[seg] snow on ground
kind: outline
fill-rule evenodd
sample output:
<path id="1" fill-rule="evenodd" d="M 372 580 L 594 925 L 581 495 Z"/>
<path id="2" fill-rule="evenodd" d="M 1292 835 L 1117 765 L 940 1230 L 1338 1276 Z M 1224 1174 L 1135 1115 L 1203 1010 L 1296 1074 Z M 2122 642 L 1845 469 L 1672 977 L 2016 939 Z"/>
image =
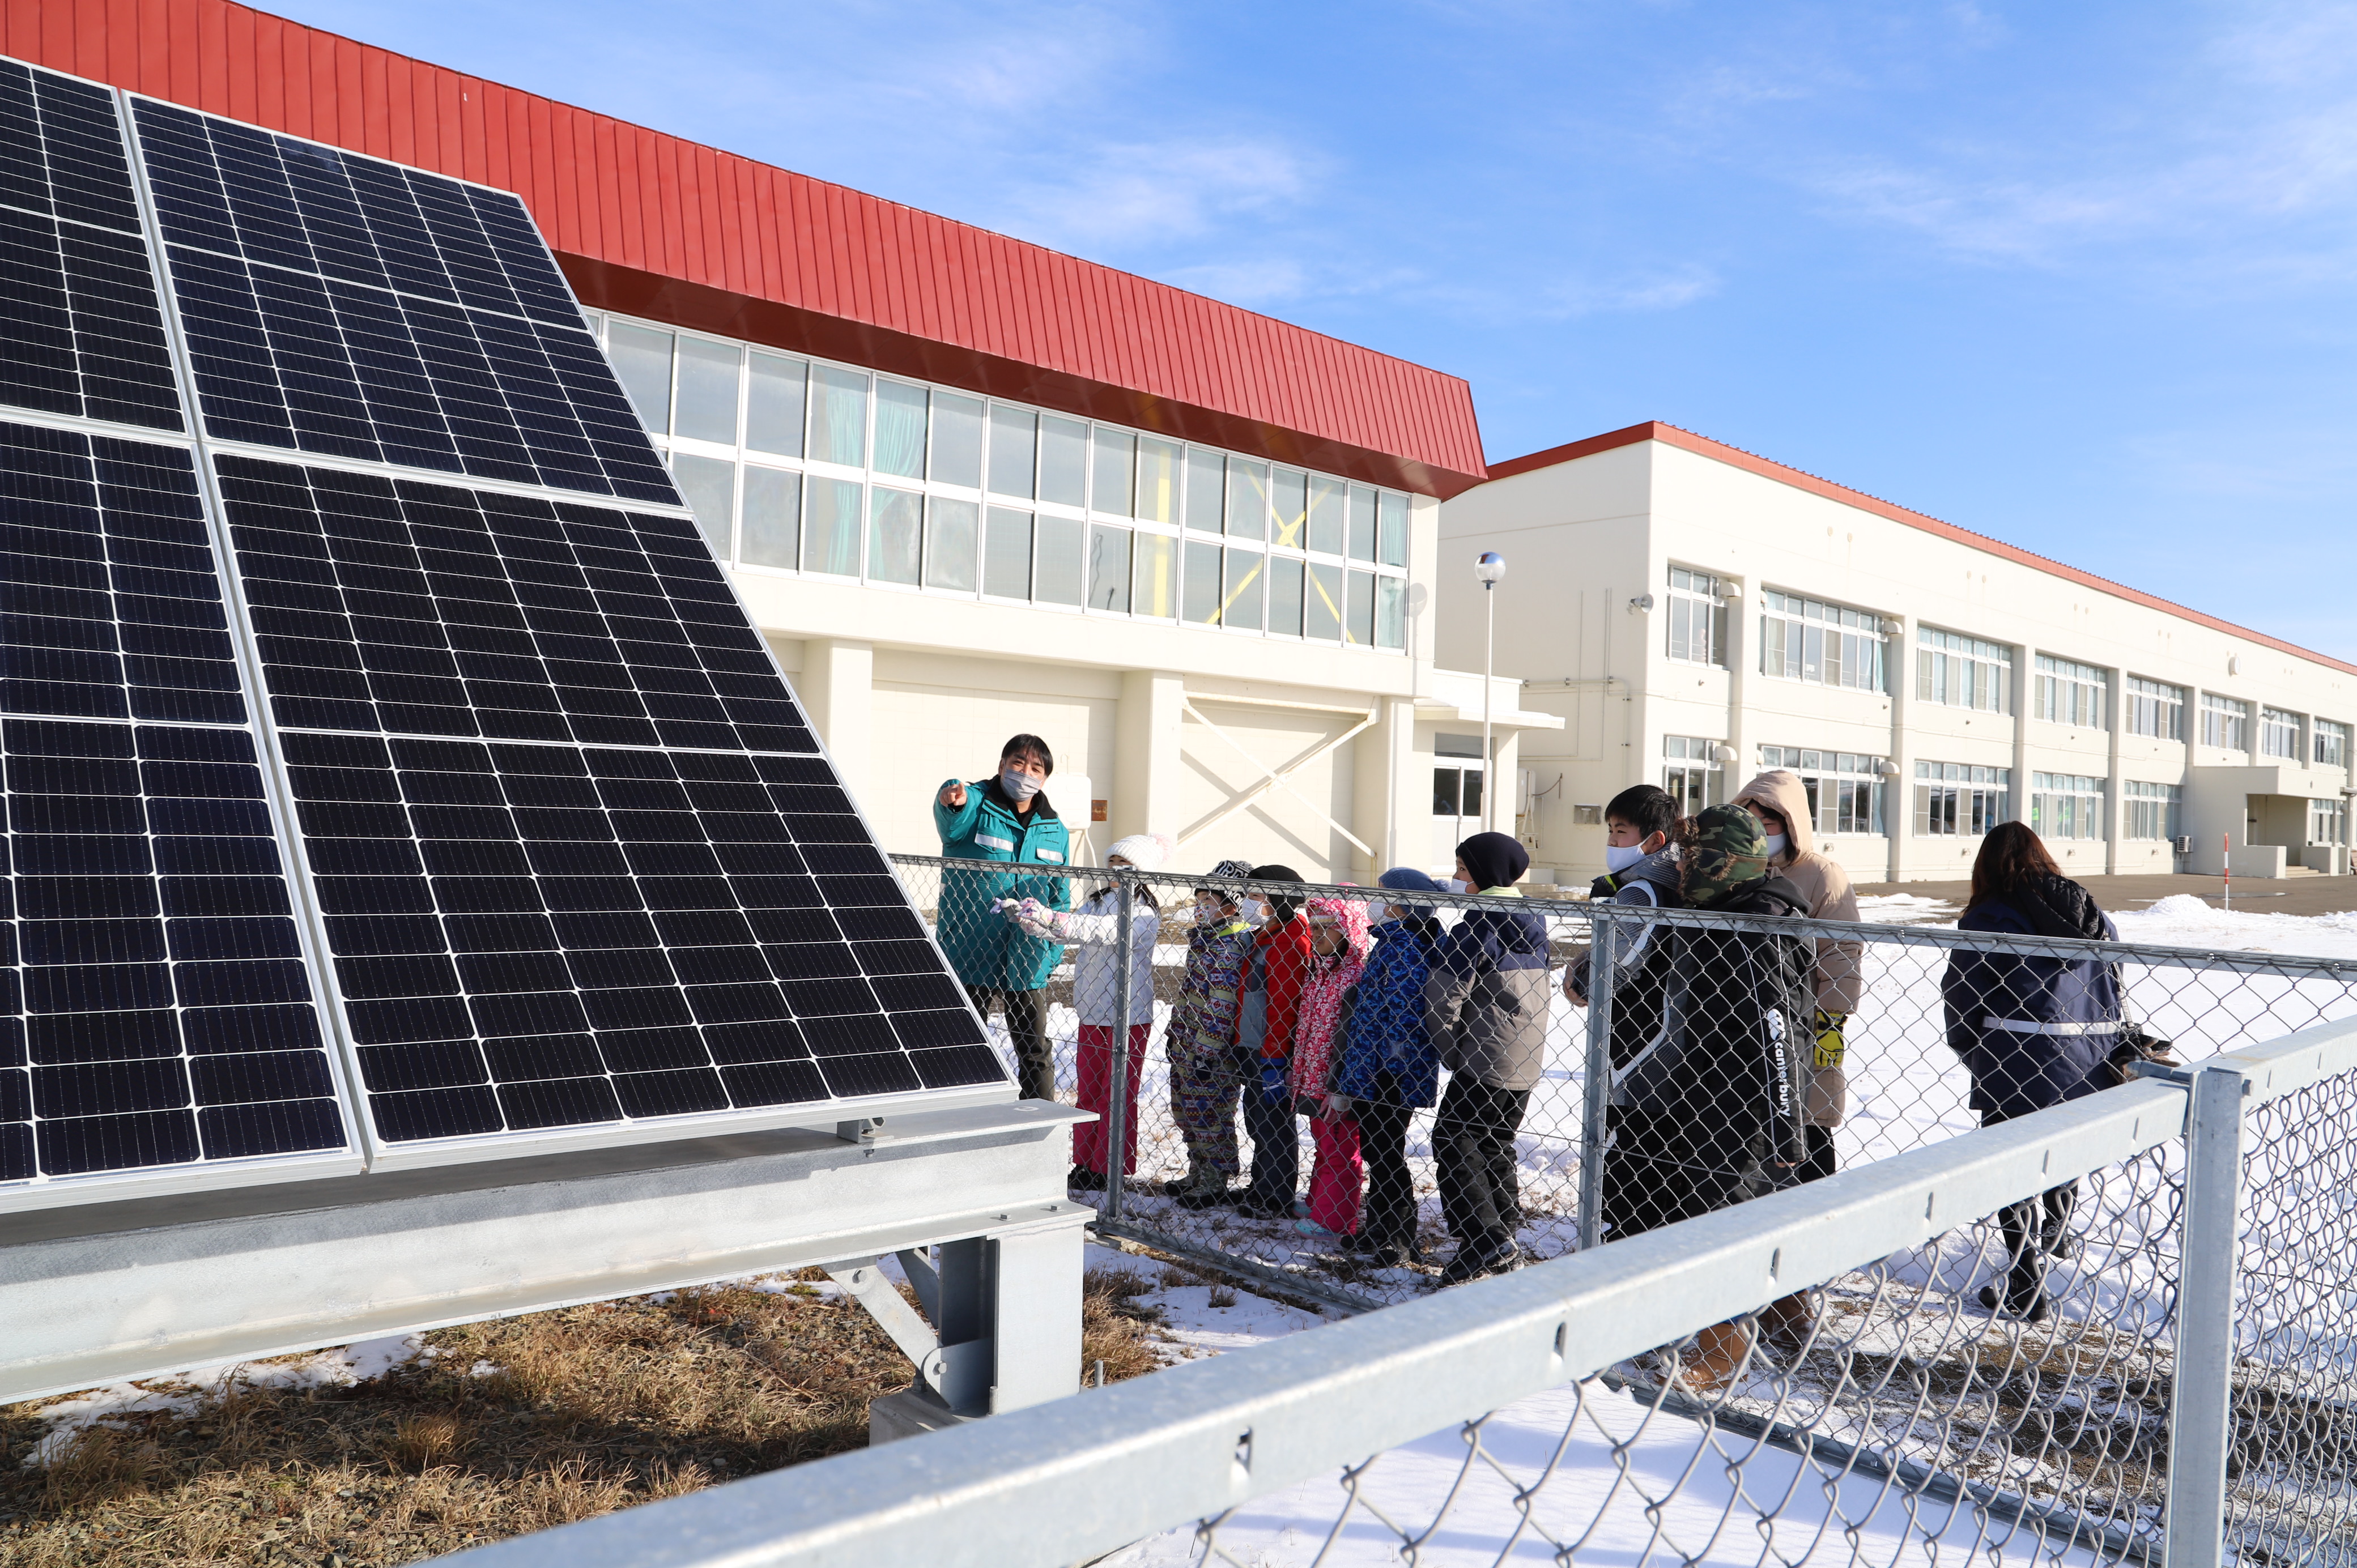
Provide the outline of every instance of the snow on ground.
<path id="1" fill-rule="evenodd" d="M 392 1369 L 435 1352 L 415 1333 L 365 1341 L 266 1363 L 235 1361 L 183 1369 L 153 1378 L 108 1384 L 44 1406 L 37 1413 L 49 1428 L 22 1461 L 26 1467 L 44 1467 L 65 1452 L 83 1430 L 99 1423 L 149 1412 L 193 1412 L 203 1402 L 222 1397 L 231 1380 L 243 1387 L 296 1390 L 355 1384 L 382 1376 Z"/>
<path id="2" fill-rule="evenodd" d="M 1387 1451 L 1363 1477 L 1364 1497 L 1392 1520 L 1415 1531 L 1427 1529 L 1445 1502 L 1448 1514 L 1415 1561 L 1435 1565 L 1492 1563 L 1522 1524 L 1514 1492 L 1547 1476 L 1532 1504 L 1532 1520 L 1560 1541 L 1581 1540 L 1579 1561 L 1635 1565 L 1652 1562 L 1755 1563 L 1762 1557 L 1759 1516 L 1773 1515 L 1773 1555 L 1788 1563 L 1914 1564 L 1969 1558 L 1976 1547 L 2001 1546 L 2003 1563 L 2090 1563 L 2087 1553 L 2042 1553 L 2028 1535 L 1926 1499 L 1910 1500 L 1861 1476 L 1833 1483 L 1798 1456 L 1651 1409 L 1626 1394 L 1595 1384 L 1548 1391 L 1505 1406 L 1483 1425 L 1483 1451 L 1506 1475 L 1478 1462 L 1468 1471 L 1464 1438 L 1454 1427 Z M 1318 1555 L 1348 1501 L 1336 1478 L 1322 1478 L 1252 1499 L 1219 1527 L 1218 1547 L 1250 1568 L 1399 1563 L 1398 1534 L 1361 1507 L 1324 1558 Z M 1165 1332 L 1187 1357 L 1245 1350 L 1327 1320 L 1239 1290 L 1165 1283 L 1138 1301 L 1163 1311 Z M 1191 1526 L 1173 1530 L 1101 1560 L 1104 1568 L 1168 1568 L 1201 1561 Z M 1555 1547 L 1526 1528 L 1506 1563 L 1553 1562 Z M 1088 1267 L 1139 1267 L 1139 1261 L 1092 1244 Z"/>

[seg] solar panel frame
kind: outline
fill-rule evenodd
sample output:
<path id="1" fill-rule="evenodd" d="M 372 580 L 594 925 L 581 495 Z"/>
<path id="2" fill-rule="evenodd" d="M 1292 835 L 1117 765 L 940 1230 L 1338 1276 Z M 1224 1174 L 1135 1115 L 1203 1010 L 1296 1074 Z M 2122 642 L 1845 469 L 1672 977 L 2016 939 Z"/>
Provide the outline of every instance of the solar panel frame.
<path id="1" fill-rule="evenodd" d="M 695 1136 L 795 1126 L 831 1129 L 842 1122 L 919 1109 L 930 1111 L 1011 1101 L 1015 1089 L 988 1045 L 948 1047 L 990 1056 L 990 1081 L 931 1089 L 897 1085 L 858 1067 L 859 1057 L 828 1053 L 844 1094 L 759 1109 L 682 1110 L 615 1123 L 568 1125 L 403 1142 L 383 1137 L 369 1107 L 362 1047 L 350 1026 L 350 1005 L 333 950 L 319 877 L 304 831 L 285 742 L 305 731 L 285 726 L 270 709 L 271 693 L 244 574 L 235 569 L 233 525 L 220 464 L 240 459 L 593 508 L 669 524 L 683 561 L 700 564 L 702 572 L 687 572 L 710 607 L 725 608 L 758 649 L 760 670 L 793 701 L 793 717 L 802 718 L 792 687 L 731 577 L 714 561 L 692 514 L 658 465 L 664 497 L 660 500 L 600 490 L 570 490 L 545 483 L 537 471 L 511 479 L 385 461 L 383 456 L 341 456 L 301 450 L 285 445 L 225 439 L 201 419 L 178 437 L 113 425 L 92 431 L 193 452 L 251 732 L 256 740 L 276 851 L 292 898 L 314 1004 L 324 1023 L 338 1102 L 353 1152 L 336 1155 L 280 1156 L 238 1173 L 224 1167 L 136 1170 L 30 1186 L 0 1186 L 0 1210 L 39 1203 L 81 1201 L 232 1181 L 243 1184 L 341 1171 L 512 1157 L 574 1148 L 642 1144 Z M 572 364 L 544 359 L 541 372 L 573 395 L 585 378 L 610 385 L 620 414 L 618 441 L 660 465 L 608 363 L 587 331 L 579 306 L 522 205 L 508 192 L 436 176 L 440 190 L 462 191 L 468 211 L 461 215 L 446 201 L 434 217 L 447 225 L 475 223 L 483 243 L 470 255 L 478 266 L 488 253 L 514 285 L 519 313 L 502 353 L 515 354 L 543 339 L 538 328 L 563 324 L 573 329 L 554 341 L 581 353 Z M 171 267 L 164 264 L 165 235 L 134 118 L 136 95 L 114 93 L 118 126 L 141 206 L 142 234 L 170 344 L 175 387 L 185 410 L 200 410 L 196 354 L 185 330 L 186 306 Z M 878 865 L 877 890 L 890 888 L 891 904 L 906 915 L 899 952 L 921 937 L 941 983 L 931 990 L 934 1000 L 954 1000 L 933 1015 L 958 1020 L 949 1032 L 984 1041 L 988 1037 L 936 940 L 880 856 L 873 825 L 846 790 L 845 817 Z M 832 757 L 804 720 L 790 751 L 741 749 L 745 740 L 695 756 L 807 757 L 840 786 Z M 406 188 L 419 171 L 325 147 L 349 169 L 368 168 L 370 179 L 400 178 Z M 832 999 L 832 982 L 813 978 L 795 982 L 813 1017 L 843 1004 Z M 716 1008 L 736 1004 L 724 979 L 695 980 Z M 59 429 L 88 423 L 53 414 L 31 416 L 24 423 Z M 285 197 L 297 205 L 317 197 L 290 174 Z M 931 1047 L 920 1022 L 908 1045 L 912 1051 Z M 351 284 L 330 276 L 319 285 L 333 309 L 332 288 Z M 648 746 L 644 756 L 685 755 L 684 748 Z M 560 743 L 576 749 L 588 742 L 576 736 Z M 282 147 L 301 140 L 272 135 L 273 145 Z M 283 229 L 269 242 L 292 244 Z M 648 1082 L 669 1070 L 650 1066 Z M 682 994 L 692 981 L 679 971 Z M 517 260 L 539 257 L 536 270 Z M 917 1059 L 902 1052 L 904 1070 Z M 521 739 L 480 744 L 533 744 Z"/>

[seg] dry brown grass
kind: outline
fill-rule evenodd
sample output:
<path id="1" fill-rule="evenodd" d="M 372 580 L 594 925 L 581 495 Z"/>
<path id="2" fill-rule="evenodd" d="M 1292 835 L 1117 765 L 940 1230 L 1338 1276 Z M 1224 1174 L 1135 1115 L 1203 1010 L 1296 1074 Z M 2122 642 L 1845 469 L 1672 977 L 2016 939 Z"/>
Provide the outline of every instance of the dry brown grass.
<path id="1" fill-rule="evenodd" d="M 383 1568 L 696 1489 L 724 1480 L 866 1445 L 867 1402 L 910 1382 L 909 1363 L 856 1304 L 810 1294 L 769 1294 L 737 1286 L 619 1301 L 435 1332 L 425 1337 L 439 1354 L 356 1387 L 290 1391 L 238 1384 L 188 1415 L 156 1411 L 92 1426 L 53 1465 L 26 1469 L 23 1455 L 46 1432 L 38 1403 L 0 1408 L 0 1563 L 17 1568 L 167 1568 L 239 1564 Z M 1103 1359 L 1108 1382 L 1158 1369 L 1146 1278 L 1120 1269 L 1090 1273 L 1084 1299 L 1083 1371 Z"/>

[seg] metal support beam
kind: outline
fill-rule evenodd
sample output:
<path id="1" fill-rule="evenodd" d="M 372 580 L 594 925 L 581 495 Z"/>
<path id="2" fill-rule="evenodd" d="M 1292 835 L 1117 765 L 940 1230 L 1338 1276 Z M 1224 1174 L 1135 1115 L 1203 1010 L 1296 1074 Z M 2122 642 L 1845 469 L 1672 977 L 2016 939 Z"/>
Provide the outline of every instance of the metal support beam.
<path id="1" fill-rule="evenodd" d="M 1017 1336 L 1020 1356 L 1061 1331 L 1071 1340 L 1062 1391 L 1078 1383 L 1080 1229 L 1093 1214 L 1065 1196 L 1070 1126 L 1081 1113 L 1041 1101 L 895 1116 L 889 1131 L 854 1144 L 818 1131 L 792 1129 L 129 1201 L 10 1216 L 0 1264 L 0 1403 L 199 1365 L 281 1355 L 363 1339 L 942 1243 L 943 1343 L 993 1339 L 983 1276 L 992 1239 L 1051 1231 L 1071 1255 L 1068 1295 L 1022 1281 L 1027 1308 L 1051 1321 Z M 1049 1386 L 1049 1370 L 1016 1380 L 1028 1391 Z"/>
<path id="2" fill-rule="evenodd" d="M 2205 1065 L 2194 1073 L 2186 1127 L 2186 1192 L 2179 1284 L 2177 1361 L 2171 1416 L 2166 1533 L 2169 1568 L 2217 1568 L 2222 1558 L 2226 1475 L 2232 1416 L 2235 1285 L 2245 1102 L 2251 1085 L 2236 1065 Z"/>

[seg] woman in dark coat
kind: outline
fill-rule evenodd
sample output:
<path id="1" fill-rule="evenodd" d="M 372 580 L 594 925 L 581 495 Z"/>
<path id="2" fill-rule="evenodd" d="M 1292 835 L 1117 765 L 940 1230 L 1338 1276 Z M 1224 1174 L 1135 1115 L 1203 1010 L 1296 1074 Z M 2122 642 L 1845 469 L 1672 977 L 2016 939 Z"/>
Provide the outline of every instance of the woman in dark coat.
<path id="1" fill-rule="evenodd" d="M 1942 983 L 1948 1041 L 1973 1077 L 1972 1106 L 1986 1127 L 2094 1091 L 2109 1082 L 2101 1070 L 2121 1039 L 2124 1026 L 2117 968 L 2108 961 L 1957 949 Z M 2023 823 L 2002 823 L 1988 834 L 1975 863 L 1970 900 L 1957 925 L 1960 930 L 2116 942 L 2117 929 L 2084 887 L 2062 875 L 2036 833 Z M 2051 1304 L 2043 1287 L 2047 1256 L 2065 1256 L 2072 1246 L 2067 1226 L 2077 1191 L 2075 1181 L 2046 1191 L 2041 1199 L 2009 1206 L 1999 1214 L 2010 1263 L 2002 1297 L 1995 1284 L 1981 1292 L 1982 1305 L 2036 1323 L 2047 1316 Z"/>

